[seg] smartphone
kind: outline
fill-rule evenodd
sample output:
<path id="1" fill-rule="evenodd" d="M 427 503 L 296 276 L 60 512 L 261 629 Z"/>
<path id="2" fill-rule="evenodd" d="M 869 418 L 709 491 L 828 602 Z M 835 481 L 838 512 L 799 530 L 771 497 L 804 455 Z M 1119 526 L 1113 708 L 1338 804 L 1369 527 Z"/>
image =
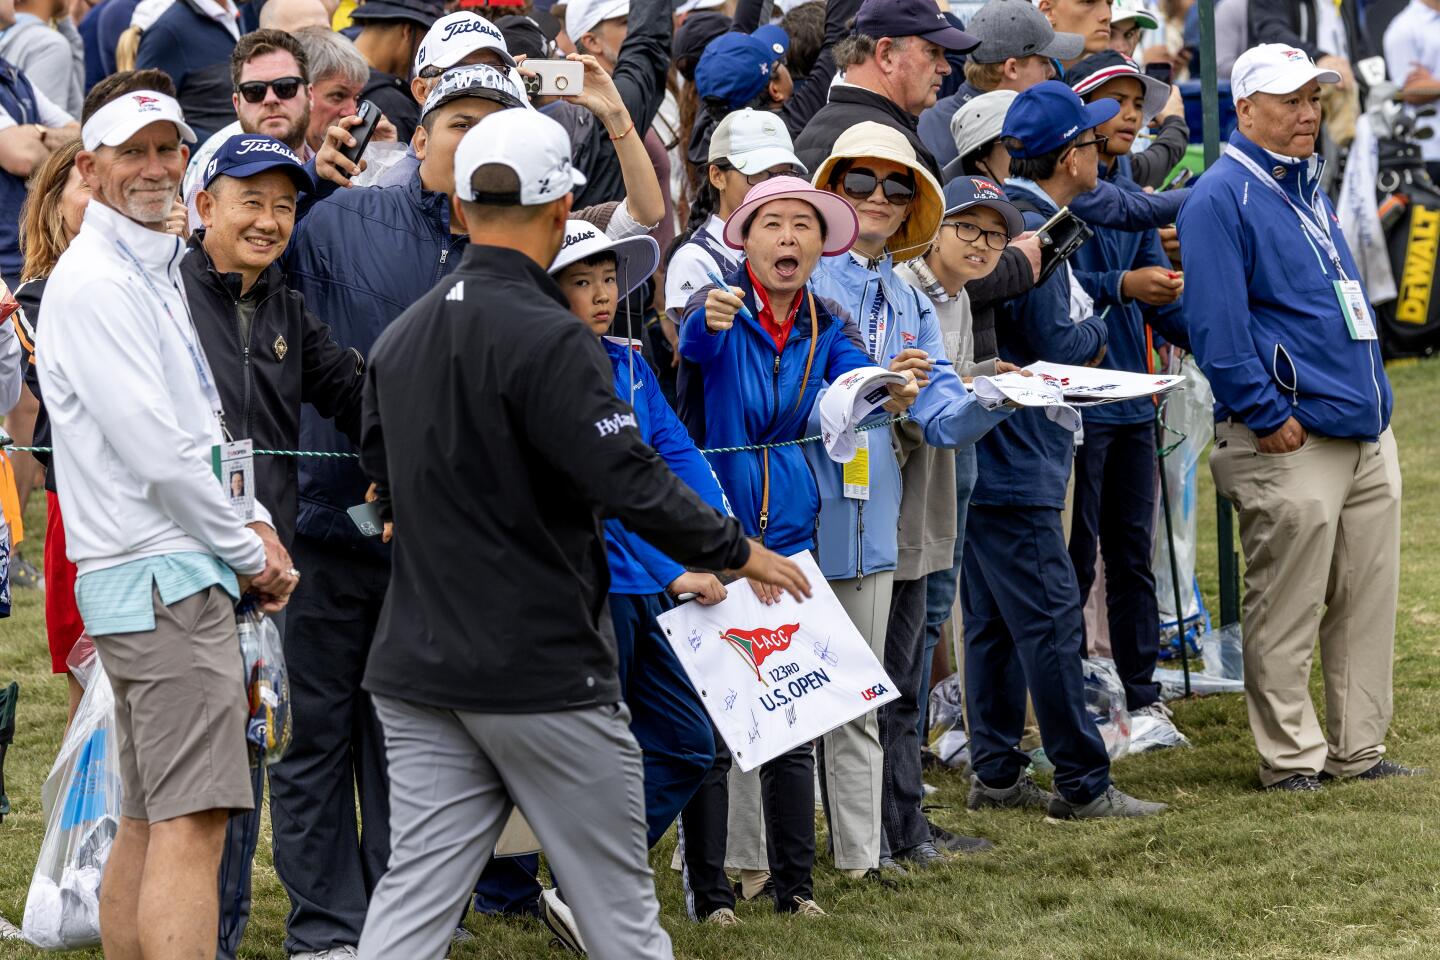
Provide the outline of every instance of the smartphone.
<path id="1" fill-rule="evenodd" d="M 363 535 L 369 537 L 378 537 L 383 533 L 384 523 L 380 516 L 378 504 L 373 502 L 367 502 L 348 508 L 347 513 Z"/>
<path id="2" fill-rule="evenodd" d="M 356 141 L 355 146 L 343 148 L 340 153 L 353 163 L 358 164 L 372 138 L 382 114 L 381 110 L 372 101 L 364 100 L 359 105 L 357 114 L 360 118 L 360 123 L 350 128 L 349 133 Z"/>
<path id="3" fill-rule="evenodd" d="M 1050 235 L 1059 226 L 1066 221 L 1074 217 L 1067 206 L 1061 208 L 1050 218 L 1036 230 L 1036 234 Z"/>
<path id="4" fill-rule="evenodd" d="M 1181 170 L 1170 182 L 1162 188 L 1162 192 L 1178 189 L 1186 186 L 1193 175 L 1193 171 L 1188 168 Z"/>
<path id="5" fill-rule="evenodd" d="M 527 78 L 527 87 L 532 95 L 555 96 L 573 96 L 583 92 L 584 65 L 577 61 L 558 59 L 525 60 L 524 68 L 537 74 L 534 78 Z"/>
<path id="6" fill-rule="evenodd" d="M 1168 62 L 1161 61 L 1147 64 L 1144 69 L 1146 75 L 1163 82 L 1171 85 L 1173 76 L 1173 65 Z"/>

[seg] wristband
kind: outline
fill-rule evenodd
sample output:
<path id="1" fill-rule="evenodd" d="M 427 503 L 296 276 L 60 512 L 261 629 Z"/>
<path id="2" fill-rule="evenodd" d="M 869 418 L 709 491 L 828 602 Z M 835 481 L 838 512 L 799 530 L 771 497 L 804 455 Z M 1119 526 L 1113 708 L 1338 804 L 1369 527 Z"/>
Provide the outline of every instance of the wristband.
<path id="1" fill-rule="evenodd" d="M 628 127 L 618 136 L 610 136 L 609 139 L 613 142 L 617 142 L 624 139 L 626 137 L 634 130 L 635 126 L 633 119 L 632 119 Z"/>

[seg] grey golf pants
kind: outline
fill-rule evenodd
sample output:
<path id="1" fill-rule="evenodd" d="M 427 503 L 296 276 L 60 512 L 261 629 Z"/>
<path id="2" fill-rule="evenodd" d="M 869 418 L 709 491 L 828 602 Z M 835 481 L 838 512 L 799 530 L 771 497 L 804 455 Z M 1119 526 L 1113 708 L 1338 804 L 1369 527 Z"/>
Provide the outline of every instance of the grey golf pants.
<path id="1" fill-rule="evenodd" d="M 563 877 L 566 903 L 572 910 L 591 957 L 601 960 L 672 960 L 671 940 L 659 924 L 659 909 L 648 859 L 641 752 L 628 727 L 630 712 L 623 703 L 561 712 L 529 714 L 484 714 L 437 709 L 389 697 L 373 697 L 384 731 L 390 783 L 391 853 L 388 868 L 372 896 L 359 947 L 360 960 L 441 960 L 446 954 L 457 919 L 514 806 L 521 808 L 558 876 Z"/>

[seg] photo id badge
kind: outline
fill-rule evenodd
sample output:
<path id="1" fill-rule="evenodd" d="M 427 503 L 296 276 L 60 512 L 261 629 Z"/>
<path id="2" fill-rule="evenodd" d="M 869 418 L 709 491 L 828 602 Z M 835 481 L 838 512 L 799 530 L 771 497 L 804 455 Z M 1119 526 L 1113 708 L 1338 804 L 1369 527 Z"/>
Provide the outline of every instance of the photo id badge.
<path id="1" fill-rule="evenodd" d="M 1351 338 L 1360 341 L 1377 339 L 1377 331 L 1362 289 L 1360 282 L 1355 280 L 1336 280 L 1334 285 Z"/>
<path id="2" fill-rule="evenodd" d="M 253 444 L 250 439 L 212 446 L 212 466 L 233 507 L 242 520 L 249 522 L 255 520 Z"/>
<path id="3" fill-rule="evenodd" d="M 861 500 L 870 500 L 868 432 L 857 432 L 854 458 L 843 465 L 843 494 L 845 498 Z"/>

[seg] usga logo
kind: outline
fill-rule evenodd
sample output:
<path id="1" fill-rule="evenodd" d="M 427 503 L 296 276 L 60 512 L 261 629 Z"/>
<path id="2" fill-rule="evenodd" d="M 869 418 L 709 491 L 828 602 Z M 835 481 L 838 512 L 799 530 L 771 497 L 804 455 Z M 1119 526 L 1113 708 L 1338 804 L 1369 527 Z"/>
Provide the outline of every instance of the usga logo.
<path id="1" fill-rule="evenodd" d="M 877 684 L 866 690 L 861 692 L 862 699 L 868 702 L 886 694 L 889 690 L 882 684 Z"/>
<path id="2" fill-rule="evenodd" d="M 753 630 L 727 629 L 721 633 L 722 638 L 744 659 L 754 674 L 757 682 L 765 683 L 760 676 L 759 667 L 771 654 L 788 649 L 794 636 L 800 628 L 798 624 L 787 624 L 774 629 L 760 628 Z"/>

